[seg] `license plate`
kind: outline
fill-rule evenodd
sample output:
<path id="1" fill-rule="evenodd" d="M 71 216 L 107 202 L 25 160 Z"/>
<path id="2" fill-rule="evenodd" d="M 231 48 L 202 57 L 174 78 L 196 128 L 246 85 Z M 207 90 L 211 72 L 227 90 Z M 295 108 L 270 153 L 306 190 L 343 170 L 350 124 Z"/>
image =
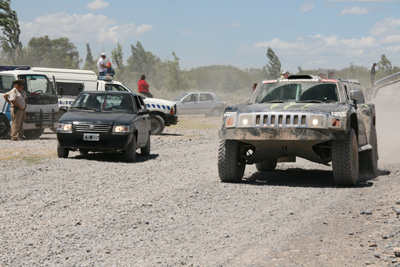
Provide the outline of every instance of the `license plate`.
<path id="1" fill-rule="evenodd" d="M 96 134 L 84 133 L 83 138 L 84 141 L 99 141 L 99 134 Z"/>

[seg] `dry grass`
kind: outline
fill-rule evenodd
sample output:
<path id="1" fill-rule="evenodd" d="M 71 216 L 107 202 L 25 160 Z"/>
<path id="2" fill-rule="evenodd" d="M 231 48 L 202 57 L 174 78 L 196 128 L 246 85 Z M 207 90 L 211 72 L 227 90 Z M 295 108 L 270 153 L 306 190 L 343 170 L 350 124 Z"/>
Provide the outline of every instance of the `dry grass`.
<path id="1" fill-rule="evenodd" d="M 201 116 L 189 117 L 191 116 L 179 116 L 178 123 L 177 125 L 172 125 L 171 128 L 174 129 L 196 130 L 204 130 L 217 129 L 219 128 L 221 123 L 221 119 L 219 118 L 213 118 Z"/>
<path id="2" fill-rule="evenodd" d="M 28 163 L 35 164 L 42 162 L 43 160 L 56 157 L 56 150 L 41 150 L 43 149 L 37 150 L 7 149 L 0 149 L 0 160 L 20 160 L 24 161 Z"/>

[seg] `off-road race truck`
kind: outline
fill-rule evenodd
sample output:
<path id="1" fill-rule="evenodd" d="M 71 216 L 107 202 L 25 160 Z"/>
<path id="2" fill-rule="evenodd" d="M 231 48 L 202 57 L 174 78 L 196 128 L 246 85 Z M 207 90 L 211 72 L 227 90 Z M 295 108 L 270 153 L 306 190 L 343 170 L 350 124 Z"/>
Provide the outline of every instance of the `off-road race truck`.
<path id="1" fill-rule="evenodd" d="M 244 105 L 229 106 L 225 108 L 221 128 L 218 133 L 220 140 L 218 159 L 218 168 L 220 180 L 224 182 L 238 182 L 242 180 L 246 164 L 256 164 L 257 171 L 273 171 L 279 162 L 295 162 L 297 156 L 310 161 L 327 165 L 331 162 L 335 183 L 339 185 L 350 186 L 356 185 L 360 174 L 373 178 L 377 175 L 378 149 L 377 139 L 375 105 L 371 103 L 365 103 L 363 92 L 360 84 L 357 80 L 334 79 L 322 79 L 316 76 L 302 75 L 291 75 L 288 79 L 266 80 L 260 82 L 248 104 Z"/>

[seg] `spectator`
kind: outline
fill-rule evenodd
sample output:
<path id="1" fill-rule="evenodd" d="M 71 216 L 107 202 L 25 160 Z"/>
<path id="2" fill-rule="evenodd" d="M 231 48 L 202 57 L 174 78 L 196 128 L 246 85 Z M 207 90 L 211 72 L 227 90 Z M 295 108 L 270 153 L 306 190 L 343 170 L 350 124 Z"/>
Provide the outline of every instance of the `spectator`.
<path id="1" fill-rule="evenodd" d="M 105 72 L 107 69 L 106 63 L 105 62 L 106 54 L 103 52 L 100 57 L 97 63 L 98 70 L 99 74 L 99 76 L 105 76 Z"/>
<path id="2" fill-rule="evenodd" d="M 141 77 L 138 83 L 138 92 L 143 95 L 147 97 L 152 98 L 153 96 L 149 91 L 149 85 L 145 80 L 145 75 L 141 75 Z"/>
<path id="3" fill-rule="evenodd" d="M 258 83 L 254 83 L 252 87 L 253 93 L 258 85 Z"/>
<path id="4" fill-rule="evenodd" d="M 25 119 L 25 112 L 26 102 L 27 98 L 26 93 L 24 90 L 25 81 L 20 79 L 21 80 L 14 80 L 13 82 L 14 88 L 8 92 L 3 95 L 7 103 L 11 105 L 11 114 L 12 118 L 11 125 L 11 131 L 10 135 L 12 141 L 20 140 L 24 140 L 23 133 L 23 122 Z"/>
<path id="5" fill-rule="evenodd" d="M 106 77 L 107 76 L 112 76 L 112 78 L 115 74 L 115 71 L 114 70 L 111 66 L 111 65 L 110 61 L 109 64 L 108 62 L 106 66 L 107 68 L 105 72 Z"/>
<path id="6" fill-rule="evenodd" d="M 376 63 L 373 63 L 373 65 L 371 69 L 371 89 L 374 85 L 374 83 L 376 71 L 375 68 L 377 65 Z"/>
<path id="7" fill-rule="evenodd" d="M 283 71 L 281 76 L 280 79 L 287 79 L 289 75 L 289 71 Z"/>

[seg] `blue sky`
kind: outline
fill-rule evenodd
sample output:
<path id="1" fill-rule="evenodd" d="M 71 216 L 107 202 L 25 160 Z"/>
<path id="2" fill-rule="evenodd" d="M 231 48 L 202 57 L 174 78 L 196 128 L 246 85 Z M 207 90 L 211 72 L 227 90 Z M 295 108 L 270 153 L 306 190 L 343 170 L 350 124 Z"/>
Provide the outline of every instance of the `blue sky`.
<path id="1" fill-rule="evenodd" d="M 243 69 L 250 68 L 260 68 L 268 62 L 266 55 L 267 47 L 271 47 L 280 59 L 283 69 L 295 72 L 300 65 L 303 69 L 334 68 L 340 69 L 348 66 L 352 63 L 369 68 L 385 54 L 394 66 L 400 66 L 400 0 L 328 0 L 312 1 L 290 0 L 283 1 L 241 0 L 73 0 L 65 1 L 43 0 L 12 0 L 11 7 L 17 12 L 20 23 L 22 44 L 26 45 L 31 38 L 47 35 L 51 38 L 67 37 L 77 46 L 81 58 L 86 59 L 86 43 L 90 44 L 94 58 L 104 51 L 109 55 L 118 42 L 122 45 L 125 60 L 131 55 L 130 46 L 139 40 L 146 50 L 151 52 L 163 60 L 172 59 L 173 50 L 180 59 L 180 68 L 188 70 L 195 67 L 211 65 L 232 65 Z"/>

